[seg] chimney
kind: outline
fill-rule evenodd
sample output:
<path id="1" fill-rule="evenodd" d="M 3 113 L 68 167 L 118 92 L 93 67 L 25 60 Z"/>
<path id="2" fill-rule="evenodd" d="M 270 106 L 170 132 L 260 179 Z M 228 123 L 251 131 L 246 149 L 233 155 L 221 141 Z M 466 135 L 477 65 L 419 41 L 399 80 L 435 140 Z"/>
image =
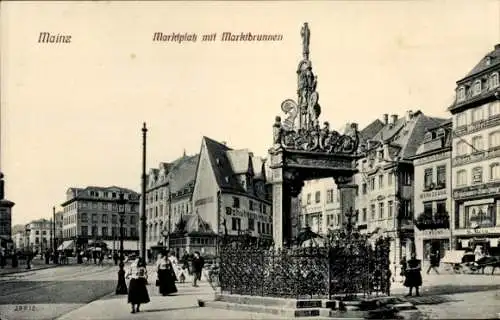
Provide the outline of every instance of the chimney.
<path id="1" fill-rule="evenodd" d="M 383 121 L 384 125 L 387 125 L 388 123 L 388 114 L 383 114 Z"/>
<path id="2" fill-rule="evenodd" d="M 391 114 L 392 122 L 390 122 L 394 125 L 397 121 L 398 119 L 398 115 L 394 114 L 392 116 Z"/>
<path id="3" fill-rule="evenodd" d="M 408 110 L 406 113 L 406 120 L 408 121 L 412 119 L 413 115 L 413 114 L 412 110 Z"/>
<path id="4" fill-rule="evenodd" d="M 351 128 L 354 132 L 358 131 L 358 124 L 356 123 L 351 123 L 350 128 L 351 126 Z"/>
<path id="5" fill-rule="evenodd" d="M 227 142 L 226 141 L 223 141 L 220 143 L 224 145 L 227 146 Z"/>

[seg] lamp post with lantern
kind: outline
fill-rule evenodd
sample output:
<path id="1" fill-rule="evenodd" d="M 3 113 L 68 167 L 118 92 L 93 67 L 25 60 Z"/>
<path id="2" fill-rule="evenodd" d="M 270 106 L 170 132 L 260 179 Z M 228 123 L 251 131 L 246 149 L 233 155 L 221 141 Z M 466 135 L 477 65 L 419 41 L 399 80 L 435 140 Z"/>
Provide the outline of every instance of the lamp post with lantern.
<path id="1" fill-rule="evenodd" d="M 125 206 L 127 201 L 124 197 L 124 193 L 120 193 L 119 198 L 117 202 L 118 206 L 119 219 L 120 225 L 120 259 L 118 275 L 118 283 L 116 289 L 116 295 L 123 295 L 128 293 L 127 287 L 125 279 L 124 262 L 123 243 L 124 239 L 123 238 L 124 236 L 123 227 L 125 215 Z"/>

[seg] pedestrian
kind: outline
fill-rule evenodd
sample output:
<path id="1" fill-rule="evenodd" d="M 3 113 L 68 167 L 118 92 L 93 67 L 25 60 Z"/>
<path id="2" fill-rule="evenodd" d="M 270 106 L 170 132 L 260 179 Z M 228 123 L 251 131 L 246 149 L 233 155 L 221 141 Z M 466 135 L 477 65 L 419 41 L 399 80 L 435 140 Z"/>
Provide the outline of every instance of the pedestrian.
<path id="1" fill-rule="evenodd" d="M 419 292 L 419 288 L 422 284 L 421 267 L 421 260 L 416 258 L 416 253 L 412 251 L 411 258 L 407 262 L 407 267 L 405 277 L 404 286 L 409 287 L 409 294 L 406 296 L 412 296 L 412 289 L 415 288 L 416 296 L 420 296 Z"/>
<path id="2" fill-rule="evenodd" d="M 179 267 L 178 265 L 178 261 L 173 251 L 170 251 L 168 256 L 168 260 L 170 261 L 172 267 L 174 278 L 174 282 L 177 282 L 178 280 L 178 271 Z"/>
<path id="3" fill-rule="evenodd" d="M 440 261 L 440 255 L 439 250 L 435 250 L 431 252 L 430 257 L 430 263 L 428 268 L 426 274 L 429 274 L 432 268 L 437 274 L 439 274 L 438 267 L 439 269 Z"/>
<path id="4" fill-rule="evenodd" d="M 104 255 L 101 251 L 99 254 L 99 266 L 103 266 Z"/>
<path id="5" fill-rule="evenodd" d="M 158 278 L 157 285 L 159 288 L 159 293 L 165 296 L 169 294 L 176 293 L 177 289 L 175 283 L 175 275 L 171 261 L 167 257 L 166 251 L 159 255 L 157 262 L 157 272 Z"/>
<path id="6" fill-rule="evenodd" d="M 194 256 L 192 261 L 193 277 L 193 286 L 197 288 L 197 281 L 200 280 L 201 282 L 201 278 L 202 270 L 204 265 L 204 261 L 203 257 L 201 257 L 199 252 L 195 250 Z"/>
<path id="7" fill-rule="evenodd" d="M 113 255 L 114 264 L 117 265 L 118 263 L 119 256 L 118 255 L 116 251 L 115 251 Z"/>
<path id="8" fill-rule="evenodd" d="M 135 313 L 140 311 L 140 304 L 150 303 L 150 300 L 146 285 L 148 276 L 145 261 L 141 258 L 137 258 L 131 265 L 127 273 L 126 278 L 131 278 L 129 285 L 128 298 L 128 303 L 130 303 L 132 308 L 131 313 Z"/>

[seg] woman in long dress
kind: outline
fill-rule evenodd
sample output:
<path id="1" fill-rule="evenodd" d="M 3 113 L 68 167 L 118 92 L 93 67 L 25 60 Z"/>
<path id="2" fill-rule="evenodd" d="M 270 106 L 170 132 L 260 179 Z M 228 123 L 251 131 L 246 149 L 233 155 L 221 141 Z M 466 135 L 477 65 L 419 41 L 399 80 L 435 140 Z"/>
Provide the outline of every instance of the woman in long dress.
<path id="1" fill-rule="evenodd" d="M 175 274 L 171 263 L 166 254 L 162 254 L 161 258 L 157 261 L 157 271 L 159 283 L 159 293 L 165 296 L 172 293 L 176 293 L 177 289 L 175 283 Z"/>
<path id="2" fill-rule="evenodd" d="M 150 302 L 150 300 L 146 285 L 147 285 L 147 273 L 146 264 L 142 258 L 137 258 L 131 265 L 127 273 L 127 278 L 131 278 L 129 286 L 128 299 L 128 303 L 130 303 L 132 307 L 131 313 L 139 312 L 140 305 L 146 303 Z"/>
<path id="3" fill-rule="evenodd" d="M 415 288 L 416 296 L 419 296 L 419 288 L 422 284 L 421 267 L 421 261 L 418 259 L 416 259 L 416 255 L 414 251 L 411 255 L 411 259 L 407 261 L 406 275 L 405 277 L 404 286 L 409 287 L 409 292 L 408 296 L 412 296 L 412 289 Z"/>

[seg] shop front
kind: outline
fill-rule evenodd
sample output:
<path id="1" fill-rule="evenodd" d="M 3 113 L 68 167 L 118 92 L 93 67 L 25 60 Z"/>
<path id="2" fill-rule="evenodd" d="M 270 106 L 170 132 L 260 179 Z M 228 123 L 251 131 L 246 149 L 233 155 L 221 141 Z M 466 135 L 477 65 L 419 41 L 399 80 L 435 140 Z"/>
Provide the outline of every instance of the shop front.
<path id="1" fill-rule="evenodd" d="M 500 239 L 500 183 L 490 183 L 477 186 L 473 186 L 454 190 L 455 210 L 457 219 L 456 223 L 457 227 L 453 234 L 457 240 L 457 249 L 466 250 L 473 250 L 479 245 L 488 250 L 491 255 L 500 255 L 499 241 Z"/>

